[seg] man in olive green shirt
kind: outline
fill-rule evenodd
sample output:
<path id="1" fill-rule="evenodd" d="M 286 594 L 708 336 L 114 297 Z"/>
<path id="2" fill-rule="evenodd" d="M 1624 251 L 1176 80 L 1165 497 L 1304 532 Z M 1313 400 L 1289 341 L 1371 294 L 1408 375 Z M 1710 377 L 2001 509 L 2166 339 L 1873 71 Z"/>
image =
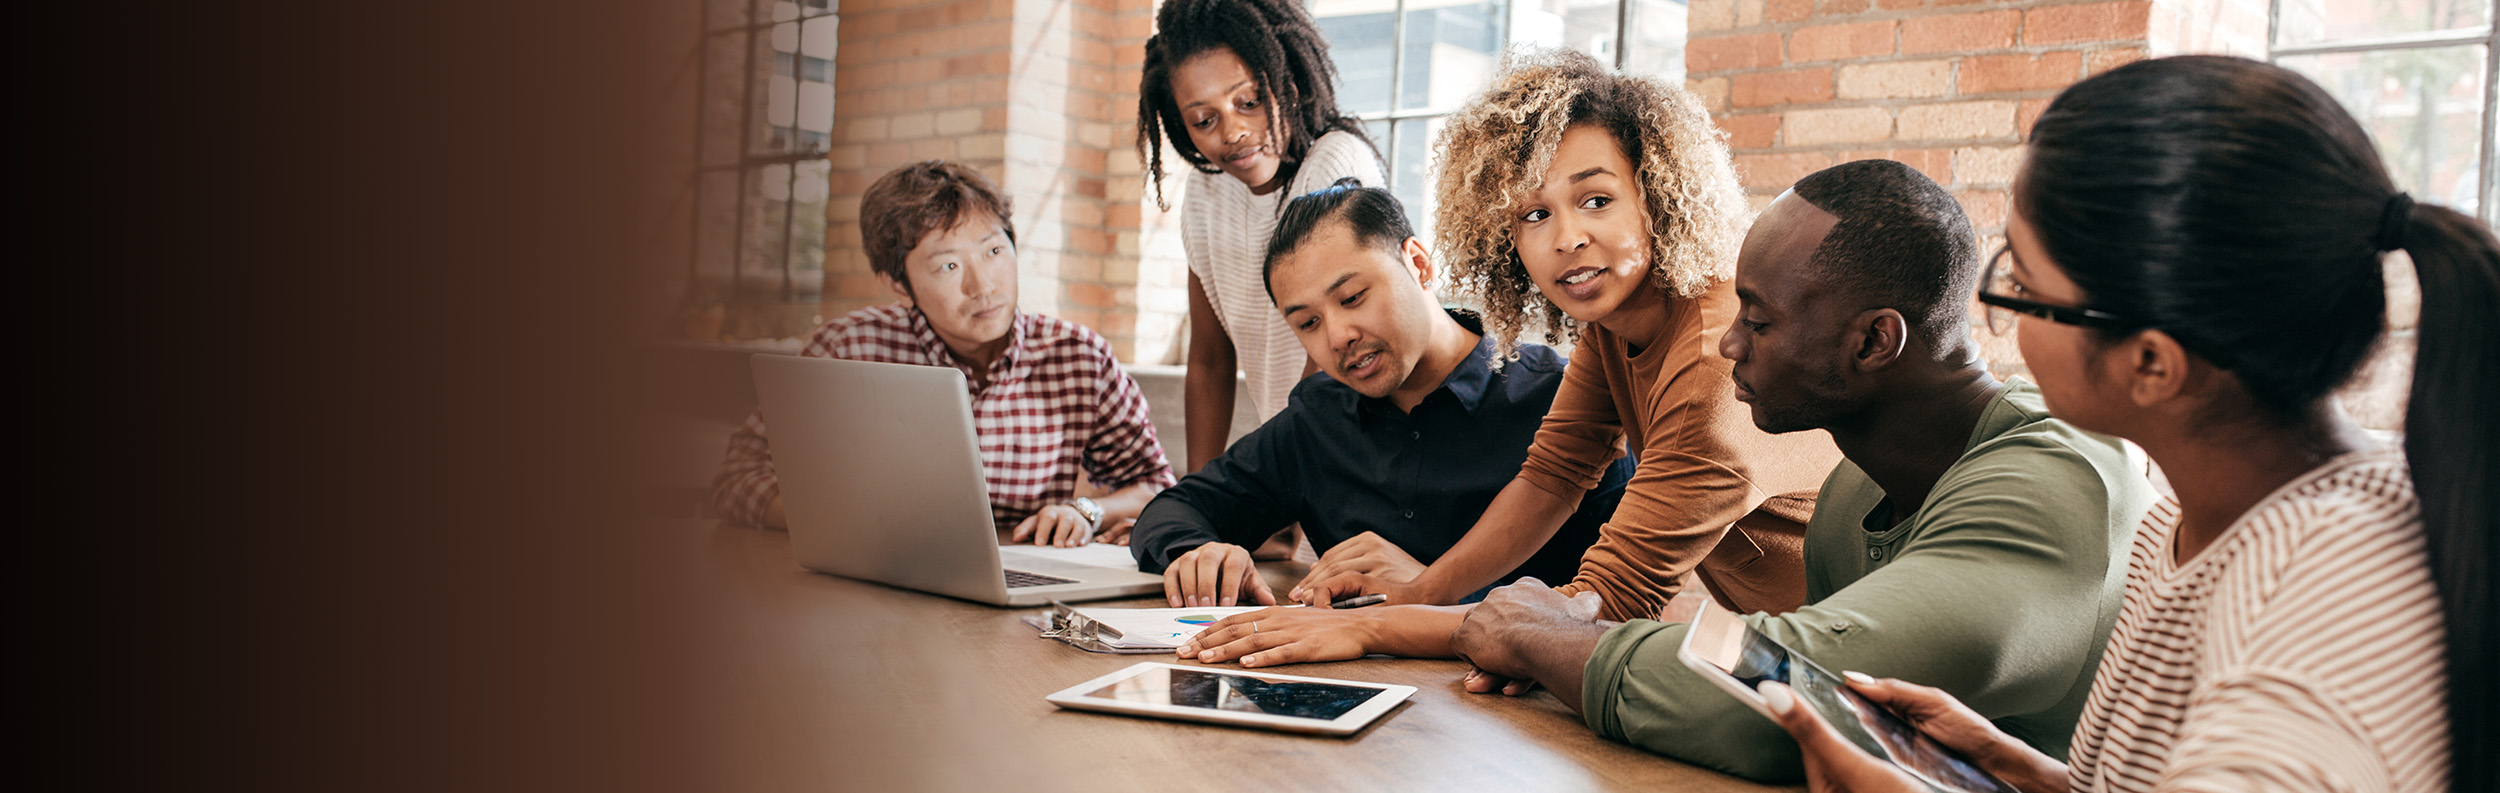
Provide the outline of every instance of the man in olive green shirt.
<path id="1" fill-rule="evenodd" d="M 1902 678 L 1947 690 L 2004 729 L 2049 754 L 2063 756 L 2120 602 L 2125 543 L 2155 496 L 2140 458 L 2115 439 L 2084 432 L 2048 416 L 2037 388 L 2018 380 L 2001 385 L 1983 369 L 1968 335 L 1968 306 L 1979 275 L 1967 220 L 1952 197 L 1912 168 L 1888 161 L 1859 161 L 1812 174 L 1768 207 L 1745 241 L 1736 282 L 1743 308 L 1720 348 L 1735 363 L 1735 388 L 1766 432 L 1829 429 L 1847 459 L 1826 478 L 1805 538 L 1806 606 L 1790 614 L 1748 614 L 1747 622 L 1828 669 Z M 1602 734 L 1693 763 L 1760 780 L 1802 779 L 1798 750 L 1786 733 L 1677 661 L 1686 626 L 1643 619 L 1612 625 L 1537 583 L 1497 589 L 1453 636 L 1454 647 L 1481 670 L 1467 684 L 1478 692 L 1530 679 L 1544 684 Z"/>

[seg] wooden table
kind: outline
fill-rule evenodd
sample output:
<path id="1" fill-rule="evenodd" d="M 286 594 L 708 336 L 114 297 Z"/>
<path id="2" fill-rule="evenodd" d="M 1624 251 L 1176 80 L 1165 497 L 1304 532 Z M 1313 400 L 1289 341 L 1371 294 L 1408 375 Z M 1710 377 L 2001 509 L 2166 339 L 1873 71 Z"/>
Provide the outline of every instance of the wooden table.
<path id="1" fill-rule="evenodd" d="M 1365 731 L 1346 738 L 1317 737 L 1063 710 L 1044 702 L 1044 695 L 1143 660 L 1171 661 L 1170 656 L 1092 654 L 1040 637 L 1018 617 L 1031 610 L 996 608 L 804 571 L 795 566 L 783 532 L 723 524 L 698 529 L 694 543 L 718 624 L 703 655 L 727 666 L 701 675 L 705 733 L 717 738 L 722 790 L 1257 791 L 1630 790 L 1729 791 L 1770 789 L 1598 738 L 1553 697 L 1541 691 L 1519 698 L 1467 694 L 1458 682 L 1466 667 L 1457 661 L 1379 658 L 1279 668 L 1282 673 L 1415 685 L 1420 692 Z M 1290 563 L 1270 563 L 1261 569 L 1281 592 L 1300 572 Z M 1160 599 L 1109 603 L 1159 607 Z"/>

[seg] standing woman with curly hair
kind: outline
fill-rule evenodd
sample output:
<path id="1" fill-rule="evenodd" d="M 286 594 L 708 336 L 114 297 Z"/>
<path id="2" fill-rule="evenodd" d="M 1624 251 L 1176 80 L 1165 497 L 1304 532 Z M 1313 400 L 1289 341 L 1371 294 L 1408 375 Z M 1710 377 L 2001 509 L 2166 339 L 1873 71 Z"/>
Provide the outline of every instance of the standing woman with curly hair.
<path id="1" fill-rule="evenodd" d="M 1373 187 L 1384 184 L 1379 158 L 1357 122 L 1339 111 L 1334 93 L 1336 72 L 1319 29 L 1297 0 L 1167 0 L 1157 15 L 1157 33 L 1146 42 L 1139 102 L 1137 145 L 1159 205 L 1166 208 L 1162 154 L 1166 144 L 1197 172 L 1189 177 L 1181 220 L 1189 269 L 1190 309 L 1185 397 L 1187 473 L 1224 451 L 1234 410 L 1235 371 L 1246 373 L 1253 410 L 1262 423 L 1283 409 L 1292 386 L 1312 370 L 1303 348 L 1270 301 L 1263 281 L 1263 256 L 1283 207 L 1290 199 L 1351 176 Z"/>
<path id="2" fill-rule="evenodd" d="M 1365 573 L 1377 560 L 1322 558 L 1296 597 L 1311 604 L 1359 592 L 1385 592 L 1393 603 L 1450 603 L 1494 581 L 1540 547 L 1626 446 L 1639 464 L 1618 508 L 1563 593 L 1596 592 L 1610 621 L 1655 617 L 1696 567 L 1711 590 L 1736 608 L 1780 612 L 1803 599 L 1802 536 L 1820 480 L 1841 458 L 1826 433 L 1762 434 L 1732 393 L 1729 362 L 1716 351 L 1739 306 L 1731 280 L 1749 213 L 1720 134 L 1692 94 L 1652 79 L 1617 73 L 1571 50 L 1520 50 L 1509 55 L 1490 87 L 1449 119 L 1436 149 L 1440 160 L 1438 234 L 1447 273 L 1482 306 L 1485 332 L 1507 351 L 1521 333 L 1542 327 L 1549 338 L 1577 333 L 1565 379 L 1521 471 L 1458 544 L 1407 582 Z"/>

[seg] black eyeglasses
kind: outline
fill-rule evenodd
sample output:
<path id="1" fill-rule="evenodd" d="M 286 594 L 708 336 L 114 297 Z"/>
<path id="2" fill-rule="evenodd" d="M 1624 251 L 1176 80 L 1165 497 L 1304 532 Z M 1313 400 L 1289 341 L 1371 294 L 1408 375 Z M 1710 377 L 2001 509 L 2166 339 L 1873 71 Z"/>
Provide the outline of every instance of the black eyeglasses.
<path id="1" fill-rule="evenodd" d="M 2016 322 L 2015 315 L 2027 315 L 2062 324 L 2121 331 L 2144 328 L 2144 323 L 2121 315 L 2089 308 L 2058 306 L 2012 296 L 2023 292 L 2022 286 L 2011 277 L 2010 245 L 2001 248 L 1992 256 L 1985 272 L 1986 278 L 1976 298 L 1988 307 L 1987 322 L 1991 332 L 2002 335 L 2012 330 Z"/>

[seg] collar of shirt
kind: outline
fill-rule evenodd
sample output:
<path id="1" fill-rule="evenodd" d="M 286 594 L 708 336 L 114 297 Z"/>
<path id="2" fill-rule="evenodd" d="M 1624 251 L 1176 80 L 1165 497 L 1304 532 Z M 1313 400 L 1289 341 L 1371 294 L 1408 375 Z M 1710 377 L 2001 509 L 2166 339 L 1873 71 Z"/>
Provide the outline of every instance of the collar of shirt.
<path id="1" fill-rule="evenodd" d="M 1011 325 L 1006 344 L 999 357 L 991 362 L 987 378 L 981 377 L 953 355 L 951 350 L 930 324 L 924 312 L 915 306 L 908 308 L 910 331 L 931 357 L 932 365 L 949 365 L 966 375 L 968 384 L 976 395 L 987 387 L 1012 381 L 1024 371 L 1023 364 L 1028 356 L 1025 349 L 1031 315 L 1017 310 Z"/>
<path id="2" fill-rule="evenodd" d="M 1472 312 L 1456 309 L 1445 309 L 1452 319 L 1471 332 L 1479 335 L 1479 342 L 1443 381 L 1434 394 L 1447 391 L 1470 416 L 1474 415 L 1493 375 L 1490 363 L 1494 350 L 1493 342 L 1484 336 L 1480 319 Z M 1339 383 L 1347 397 L 1344 408 L 1349 414 L 1360 418 L 1367 404 L 1394 414 L 1399 412 L 1390 399 L 1367 397 Z M 1428 394 L 1425 401 L 1430 401 L 1432 395 Z"/>

